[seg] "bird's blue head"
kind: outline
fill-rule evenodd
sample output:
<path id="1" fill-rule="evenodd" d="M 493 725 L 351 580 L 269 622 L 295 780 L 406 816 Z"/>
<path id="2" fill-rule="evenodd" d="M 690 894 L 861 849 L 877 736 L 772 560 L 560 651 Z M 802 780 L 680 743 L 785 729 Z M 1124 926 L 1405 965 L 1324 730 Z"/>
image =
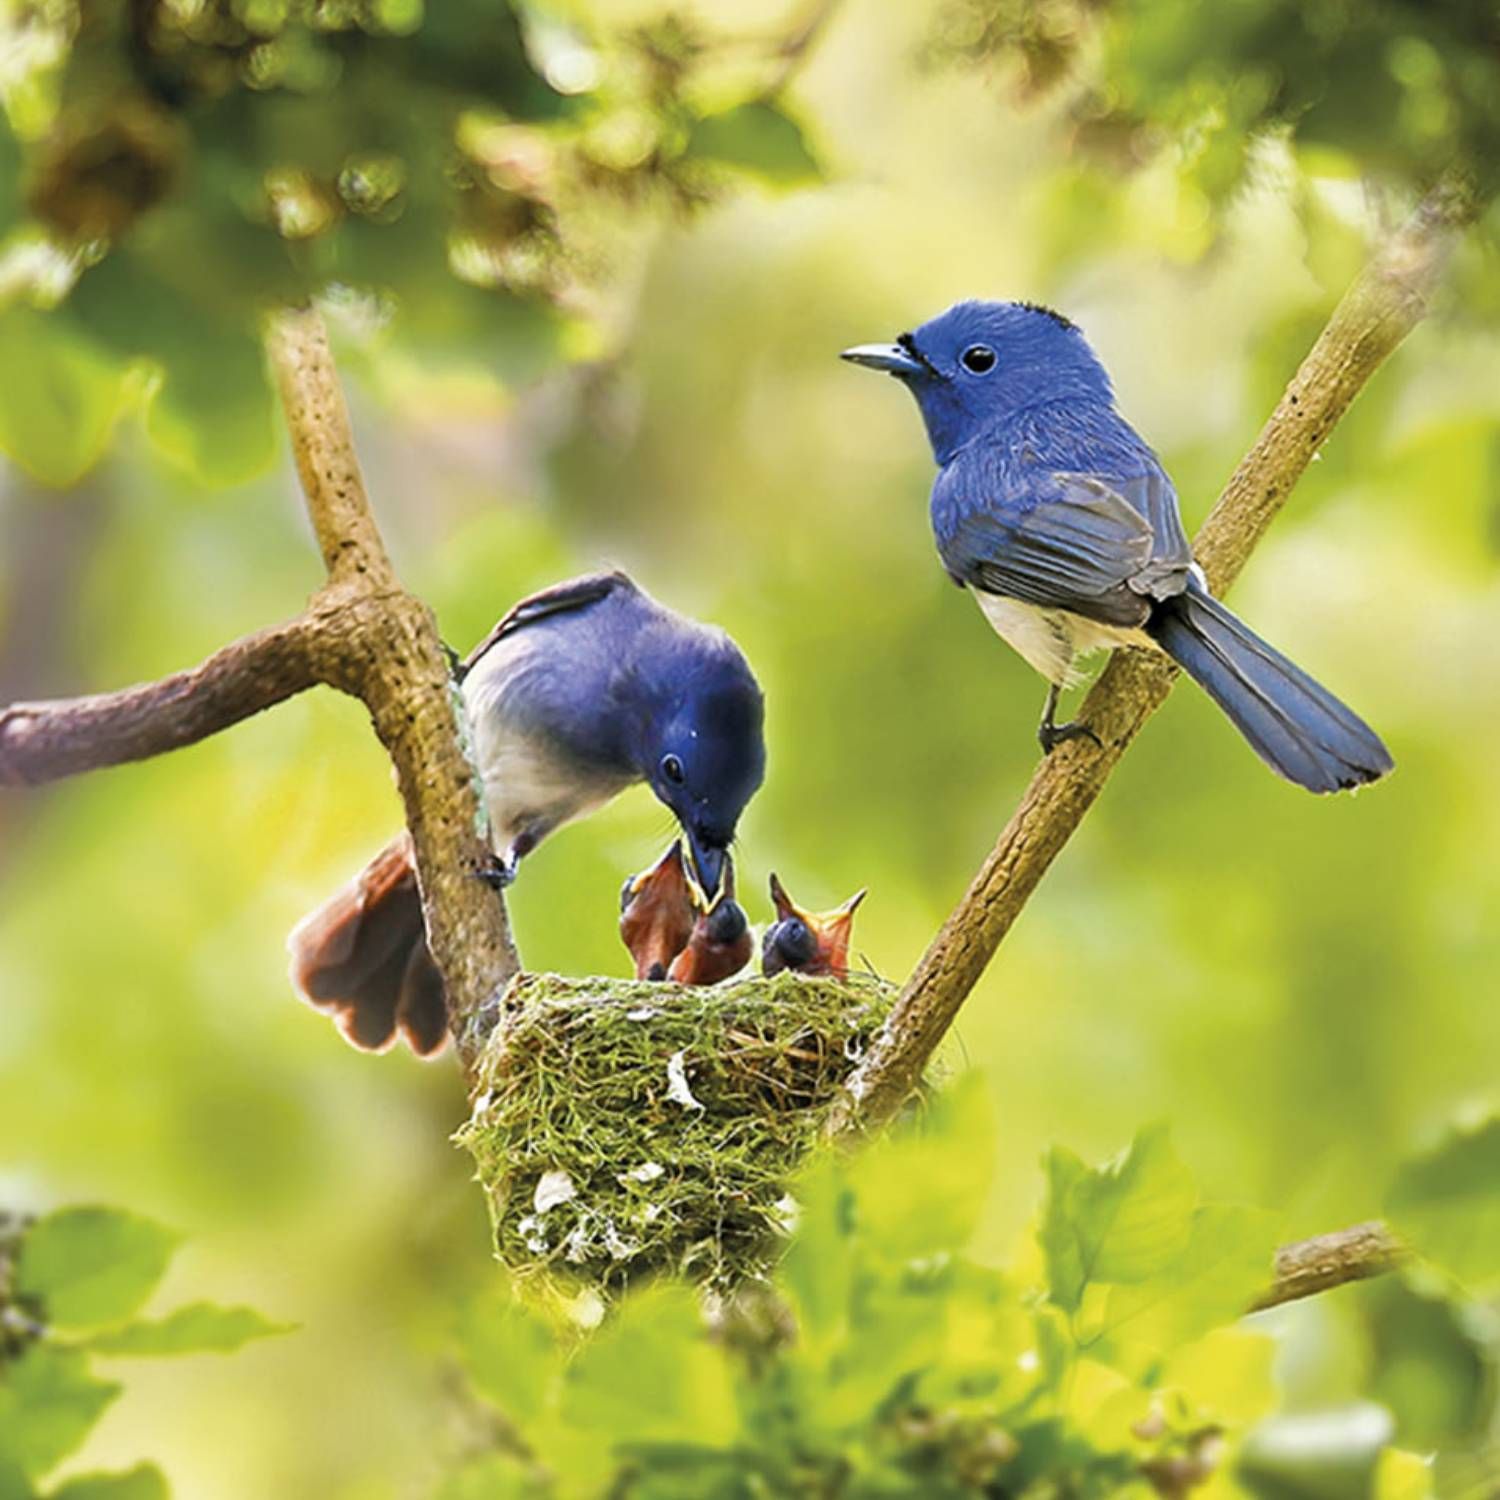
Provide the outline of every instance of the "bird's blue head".
<path id="1" fill-rule="evenodd" d="M 1061 314 L 1028 302 L 963 301 L 890 344 L 863 345 L 844 350 L 841 358 L 891 374 L 907 385 L 918 402 L 937 461 L 941 464 L 985 430 L 1028 407 L 1069 399 L 1111 403 L 1112 392 L 1108 376 L 1080 330 Z"/>
<path id="2" fill-rule="evenodd" d="M 699 626 L 689 633 L 678 632 L 653 655 L 651 674 L 658 688 L 657 705 L 640 745 L 641 770 L 658 799 L 674 813 L 685 834 L 695 872 L 704 894 L 711 903 L 719 892 L 726 857 L 743 810 L 764 779 L 763 696 L 747 661 L 733 641 L 721 631 Z"/>

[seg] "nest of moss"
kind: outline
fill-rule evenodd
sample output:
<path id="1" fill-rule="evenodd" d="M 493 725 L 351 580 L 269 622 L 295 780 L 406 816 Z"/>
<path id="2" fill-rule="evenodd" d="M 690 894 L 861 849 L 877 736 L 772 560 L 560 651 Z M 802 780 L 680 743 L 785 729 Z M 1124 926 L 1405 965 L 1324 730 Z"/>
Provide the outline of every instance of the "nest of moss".
<path id="1" fill-rule="evenodd" d="M 825 1114 L 891 1008 L 895 987 L 873 977 L 813 978 L 787 973 L 705 987 L 523 974 L 506 993 L 503 1016 L 480 1061 L 472 1116 L 455 1136 L 473 1155 L 490 1202 L 497 1256 L 519 1278 L 541 1275 L 614 1289 L 647 1272 L 676 1271 L 722 1290 L 765 1271 L 792 1210 L 787 1185 L 819 1135 Z"/>

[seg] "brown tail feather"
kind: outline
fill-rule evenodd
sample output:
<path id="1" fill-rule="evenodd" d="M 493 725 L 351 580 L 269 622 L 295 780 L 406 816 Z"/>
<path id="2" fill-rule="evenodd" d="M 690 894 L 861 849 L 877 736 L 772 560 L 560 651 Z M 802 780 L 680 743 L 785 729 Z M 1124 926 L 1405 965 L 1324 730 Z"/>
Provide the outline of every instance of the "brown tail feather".
<path id="1" fill-rule="evenodd" d="M 440 978 L 427 950 L 422 913 L 408 837 L 404 834 L 386 846 L 347 886 L 298 924 L 288 939 L 293 985 L 310 1005 L 331 1013 L 348 1041 L 365 1050 L 382 1050 L 393 1042 L 398 1031 L 419 1056 L 439 1051 L 446 1037 L 446 1011 Z"/>

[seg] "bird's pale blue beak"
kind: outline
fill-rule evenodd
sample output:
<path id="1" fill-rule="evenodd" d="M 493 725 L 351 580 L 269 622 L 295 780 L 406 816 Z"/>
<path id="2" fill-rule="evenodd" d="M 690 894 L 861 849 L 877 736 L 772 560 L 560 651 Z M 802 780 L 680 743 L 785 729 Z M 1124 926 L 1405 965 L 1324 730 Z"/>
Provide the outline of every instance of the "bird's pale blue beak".
<path id="1" fill-rule="evenodd" d="M 920 376 L 928 373 L 927 367 L 899 344 L 866 344 L 852 347 L 841 351 L 840 357 L 848 362 L 889 373 L 899 377 Z"/>
<path id="2" fill-rule="evenodd" d="M 719 894 L 726 856 L 725 850 L 704 844 L 696 835 L 688 833 L 688 843 L 694 868 L 706 907 L 712 908 Z"/>

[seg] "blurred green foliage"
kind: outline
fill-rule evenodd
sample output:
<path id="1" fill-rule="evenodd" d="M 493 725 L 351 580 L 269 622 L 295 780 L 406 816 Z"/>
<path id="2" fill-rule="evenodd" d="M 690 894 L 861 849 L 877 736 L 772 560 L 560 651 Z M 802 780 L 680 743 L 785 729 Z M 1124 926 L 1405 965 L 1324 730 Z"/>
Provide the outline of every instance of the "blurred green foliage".
<path id="1" fill-rule="evenodd" d="M 1374 1404 L 1264 1422 L 1274 1403 L 1273 1344 L 1262 1331 L 1227 1329 L 1269 1277 L 1273 1242 L 1269 1226 L 1249 1227 L 1241 1210 L 1208 1202 L 1159 1127 L 1100 1168 L 1058 1151 L 1049 1159 L 1052 1183 L 1037 1237 L 1007 1274 L 968 1258 L 990 1163 L 968 1147 L 994 1134 L 994 1120 L 980 1080 L 971 1074 L 921 1124 L 849 1161 L 823 1160 L 795 1188 L 797 1225 L 775 1281 L 719 1307 L 711 1337 L 694 1293 L 670 1282 L 630 1295 L 597 1334 L 550 1330 L 541 1313 L 494 1287 L 463 1310 L 459 1336 L 474 1389 L 507 1423 L 495 1450 L 477 1454 L 440 1490 L 441 1495 L 739 1500 L 743 1497 L 952 1497 L 1260 1496 L 1267 1500 L 1392 1500 L 1431 1493 L 1427 1464 L 1393 1446 L 1394 1421 Z"/>
<path id="2" fill-rule="evenodd" d="M 820 168 L 799 126 L 772 95 L 788 60 L 779 36 L 746 52 L 678 14 L 596 33 L 518 3 L 400 0 L 5 0 L 0 29 L 11 63 L 0 85 L 9 150 L 0 151 L 0 200 L 21 208 L 0 238 L 0 358 L 31 367 L 37 377 L 0 422 L 0 449 L 47 484 L 73 484 L 99 457 L 120 413 L 134 398 L 155 446 L 200 483 L 235 484 L 265 468 L 275 451 L 271 394 L 262 369 L 257 320 L 270 304 L 337 288 L 371 328 L 397 319 L 403 344 L 431 361 L 492 360 L 510 377 L 538 374 L 567 352 L 573 288 L 597 275 L 625 211 L 667 206 L 686 211 L 713 201 L 737 173 L 788 186 L 817 180 Z"/>
<path id="3" fill-rule="evenodd" d="M 433 151 L 484 163 L 474 189 L 403 154 L 418 125 L 362 69 L 427 47 L 388 12 L 349 7 L 325 34 L 299 5 L 256 12 L 317 66 L 181 103 L 152 98 L 182 171 L 125 173 L 131 192 L 158 195 L 104 253 L 59 257 L 34 193 L 75 53 L 46 51 L 72 7 L 8 2 L 0 157 L 0 447 L 16 461 L 0 488 L 0 700 L 110 688 L 172 670 L 298 606 L 320 578 L 265 387 L 251 319 L 264 296 L 325 286 L 377 510 L 401 569 L 461 648 L 530 589 L 607 560 L 736 635 L 767 687 L 770 770 L 737 854 L 752 919 L 772 867 L 817 907 L 868 883 L 858 946 L 880 973 L 905 974 L 978 863 L 1032 768 L 1038 684 L 940 575 L 922 509 L 930 462 L 904 396 L 839 367 L 837 349 L 910 326 L 961 295 L 1027 295 L 1064 306 L 1102 351 L 1127 414 L 1158 447 L 1198 521 L 1391 212 L 1426 169 L 1398 113 L 1371 112 L 1336 151 L 1286 124 L 1253 137 L 1190 119 L 1195 64 L 1210 115 L 1237 72 L 1228 22 L 1278 6 L 1108 8 L 1092 19 L 1078 63 L 1156 125 L 1113 157 L 1076 112 L 1072 80 L 1017 96 L 954 60 L 949 4 L 848 0 L 787 80 L 779 50 L 803 17 L 737 1 L 581 0 L 517 8 L 521 52 L 450 39 L 424 101 L 461 94 Z M 1205 701 L 1183 688 L 1127 758 L 970 1001 L 949 1053 L 980 1068 L 998 1113 L 920 1199 L 928 1159 L 885 1160 L 896 1192 L 860 1194 L 869 1239 L 916 1258 L 925 1227 L 982 1267 L 1011 1266 L 1006 1304 L 1048 1280 L 1030 1223 L 1051 1182 L 1060 1265 L 1101 1248 L 1085 1210 L 1118 1189 L 1091 1167 L 1142 1121 L 1166 1117 L 1204 1200 L 1177 1191 L 1170 1243 L 1188 1266 L 1226 1213 L 1260 1246 L 1264 1203 L 1289 1239 L 1388 1211 L 1457 1269 L 1351 1289 L 1258 1320 L 1275 1345 L 1271 1384 L 1234 1399 L 1298 1422 L 1331 1410 L 1339 1463 L 1388 1499 L 1493 1490 L 1494 1318 L 1482 1226 L 1493 1211 L 1484 1141 L 1410 1155 L 1465 1106 L 1492 1101 L 1500 1052 L 1500 817 L 1492 754 L 1500 729 L 1500 407 L 1494 259 L 1477 238 L 1435 310 L 1334 432 L 1236 590 L 1236 607 L 1379 726 L 1400 763 L 1390 782 L 1356 799 L 1305 799 L 1267 776 Z M 183 1496 L 386 1500 L 433 1492 L 456 1456 L 493 1446 L 493 1414 L 466 1415 L 446 1373 L 454 1317 L 495 1341 L 485 1392 L 524 1429 L 546 1391 L 506 1377 L 551 1357 L 547 1330 L 480 1319 L 494 1279 L 483 1203 L 448 1136 L 465 1112 L 451 1068 L 356 1055 L 288 993 L 282 935 L 386 837 L 400 809 L 359 706 L 316 693 L 178 756 L 0 800 L 0 1202 L 117 1201 L 186 1229 L 169 1288 L 189 1308 L 225 1289 L 303 1326 L 222 1362 L 137 1364 L 71 1467 L 124 1472 L 154 1461 Z M 627 973 L 613 928 L 620 879 L 661 848 L 664 815 L 641 793 L 558 835 L 532 857 L 510 905 L 531 968 Z M 1327 20 L 1307 67 L 1335 68 L 1342 36 L 1437 48 L 1445 92 L 1463 7 L 1322 6 L 1283 17 L 1286 38 Z M 1131 1323 L 1170 1334 L 1171 1298 L 1110 1331 L 1141 1285 L 1082 1286 L 1072 1363 L 1143 1392 Z M 1242 1366 L 1243 1331 L 1201 1338 L 1183 1388 L 1204 1395 Z M 1224 1261 L 1183 1304 L 1184 1325 L 1224 1316 L 1241 1270 Z M 519 258 L 453 260 L 461 202 Z M 163 148 L 128 109 L 106 168 Z M 818 1452 L 883 1443 L 856 1404 Z M 1242 1471 L 1274 1498 L 1290 1429 Z M 508 1461 L 488 1456 L 454 1494 L 499 1495 Z M 900 1439 L 947 1463 L 957 1428 Z M 191 74 L 220 44 L 189 37 L 171 56 Z M 170 1313 L 131 1337 L 175 1343 Z M 420 30 L 472 8 L 428 3 Z M 200 134 L 237 110 L 255 131 Z M 1125 57 L 1134 25 L 1154 52 Z"/>
<path id="4" fill-rule="evenodd" d="M 162 1278 L 178 1237 L 159 1224 L 123 1211 L 96 1206 L 59 1210 L 36 1221 L 0 1218 L 0 1496 L 5 1500 L 36 1500 L 36 1485 L 78 1448 L 122 1387 L 93 1371 L 93 1358 L 232 1351 L 255 1339 L 286 1331 L 249 1308 L 224 1308 L 205 1303 L 181 1308 L 154 1324 L 134 1316 Z M 168 1492 L 157 1469 L 144 1464 L 120 1473 L 76 1476 L 48 1489 L 49 1500 L 155 1500 Z"/>
<path id="5" fill-rule="evenodd" d="M 1315 170 L 1374 178 L 1419 193 L 1449 171 L 1471 178 L 1485 199 L 1500 185 L 1500 84 L 1494 7 L 1479 0 L 1430 5 L 1422 0 L 1375 0 L 1357 5 L 1334 0 L 1195 0 L 1171 5 L 1144 0 L 949 0 L 938 12 L 929 46 L 934 56 L 1002 69 L 1010 85 L 1029 97 L 1064 88 L 1078 143 L 1122 166 L 1137 165 L 1162 149 L 1174 149 L 1187 177 L 1208 202 L 1222 206 L 1245 181 L 1259 138 L 1283 133 Z"/>

